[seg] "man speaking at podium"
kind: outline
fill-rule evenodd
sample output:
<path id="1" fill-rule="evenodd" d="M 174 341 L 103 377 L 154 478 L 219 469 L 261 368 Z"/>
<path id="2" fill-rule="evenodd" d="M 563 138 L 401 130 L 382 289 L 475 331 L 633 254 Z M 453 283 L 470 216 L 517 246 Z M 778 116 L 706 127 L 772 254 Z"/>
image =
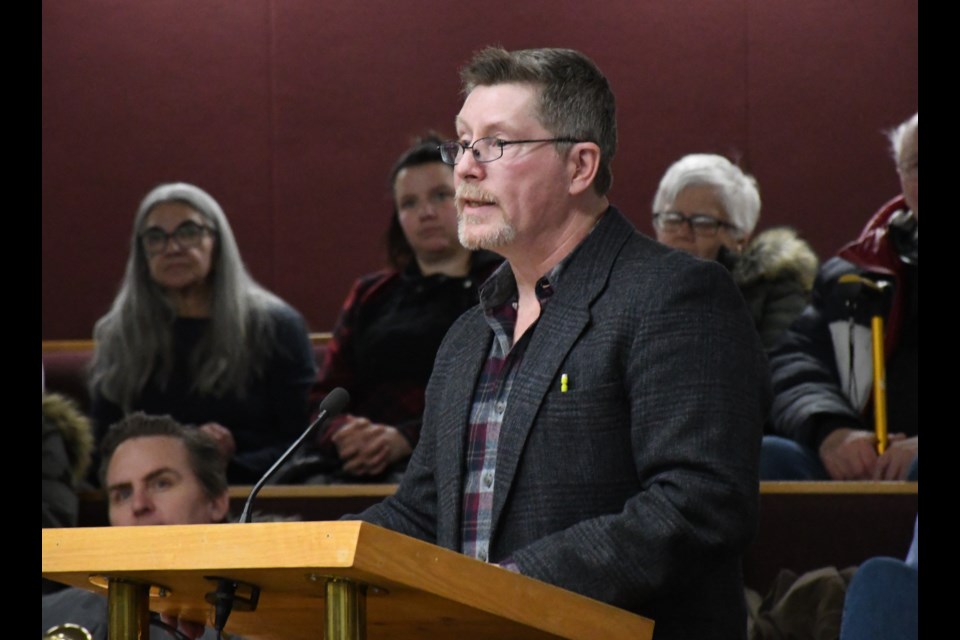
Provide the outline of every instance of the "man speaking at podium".
<path id="1" fill-rule="evenodd" d="M 486 48 L 461 71 L 465 100 L 456 121 L 458 139 L 440 146 L 444 161 L 454 165 L 460 241 L 468 248 L 495 250 L 508 260 L 482 287 L 480 304 L 460 318 L 445 337 L 429 384 L 422 436 L 397 494 L 362 514 L 363 519 L 655 619 L 657 638 L 742 637 L 746 630 L 740 558 L 756 527 L 758 502 L 758 450 L 769 399 L 766 360 L 740 294 L 722 267 L 666 248 L 639 234 L 606 197 L 612 181 L 610 165 L 617 143 L 614 97 L 604 76 L 588 58 L 573 50 L 543 49 L 511 52 Z"/>

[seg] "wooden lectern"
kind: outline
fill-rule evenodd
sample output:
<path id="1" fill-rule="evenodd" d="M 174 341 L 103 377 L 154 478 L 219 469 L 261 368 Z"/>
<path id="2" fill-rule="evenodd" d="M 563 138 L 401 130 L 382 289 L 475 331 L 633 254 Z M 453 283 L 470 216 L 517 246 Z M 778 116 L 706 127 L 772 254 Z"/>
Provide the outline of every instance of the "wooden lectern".
<path id="1" fill-rule="evenodd" d="M 88 590 L 97 590 L 95 583 L 109 581 L 111 637 L 131 637 L 146 618 L 146 608 L 209 624 L 211 607 L 203 597 L 217 587 L 209 578 L 220 577 L 254 585 L 261 589 L 256 611 L 233 610 L 225 631 L 249 638 L 386 638 L 395 639 L 452 638 L 456 640 L 504 638 L 625 638 L 645 640 L 652 637 L 653 621 L 600 602 L 367 523 L 345 522 L 277 523 L 59 529 L 42 529 L 42 576 Z"/>

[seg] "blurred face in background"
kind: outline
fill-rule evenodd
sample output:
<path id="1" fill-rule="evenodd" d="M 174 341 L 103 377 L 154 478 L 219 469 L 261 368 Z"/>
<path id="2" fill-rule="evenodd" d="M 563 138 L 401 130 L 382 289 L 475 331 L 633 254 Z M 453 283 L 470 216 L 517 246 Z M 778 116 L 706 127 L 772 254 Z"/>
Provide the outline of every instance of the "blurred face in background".
<path id="1" fill-rule="evenodd" d="M 117 447 L 110 460 L 106 476 L 110 523 L 114 526 L 163 525 L 172 524 L 209 524 L 223 521 L 228 511 L 229 501 L 227 492 L 214 498 L 208 496 L 190 464 L 187 448 L 181 439 L 170 436 L 146 436 L 127 439 Z"/>
<path id="2" fill-rule="evenodd" d="M 394 183 L 394 200 L 401 228 L 420 265 L 449 259 L 466 251 L 459 242 L 457 234 L 457 212 L 454 202 L 454 181 L 452 167 L 440 162 L 405 167 L 397 173 Z"/>
<path id="3" fill-rule="evenodd" d="M 680 190 L 673 203 L 668 203 L 664 211 L 659 212 L 653 223 L 658 241 L 673 248 L 685 251 L 703 259 L 712 260 L 716 259 L 722 246 L 739 253 L 745 240 L 733 226 L 719 199 L 713 186 L 707 185 L 692 185 Z"/>
<path id="4" fill-rule="evenodd" d="M 164 202 L 154 207 L 148 215 L 140 235 L 152 279 L 166 291 L 184 293 L 206 289 L 212 265 L 215 242 L 214 233 L 209 224 L 201 214 L 186 204 L 179 202 Z"/>

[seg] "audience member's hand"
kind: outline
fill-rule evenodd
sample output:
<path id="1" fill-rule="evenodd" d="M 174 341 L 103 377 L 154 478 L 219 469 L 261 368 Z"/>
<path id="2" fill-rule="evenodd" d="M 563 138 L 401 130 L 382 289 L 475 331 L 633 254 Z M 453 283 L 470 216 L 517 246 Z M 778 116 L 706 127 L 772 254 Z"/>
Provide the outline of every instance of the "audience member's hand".
<path id="1" fill-rule="evenodd" d="M 913 461 L 918 455 L 918 436 L 907 438 L 902 434 L 894 434 L 890 439 L 888 449 L 878 458 L 873 475 L 874 479 L 883 480 L 905 480 Z"/>
<path id="2" fill-rule="evenodd" d="M 349 416 L 348 420 L 331 438 L 343 463 L 343 470 L 354 475 L 379 475 L 391 464 L 410 454 L 412 450 L 406 438 L 394 427 L 388 425 L 373 423 L 368 418 Z"/>
<path id="3" fill-rule="evenodd" d="M 877 459 L 875 434 L 871 432 L 844 428 L 832 432 L 822 443 L 819 450 L 819 454 L 825 468 L 830 477 L 835 480 L 868 480 L 872 478 L 876 467 Z"/>
<path id="4" fill-rule="evenodd" d="M 236 450 L 236 442 L 230 430 L 219 424 L 212 421 L 201 426 L 200 430 L 206 433 L 213 438 L 225 459 L 229 461 L 233 458 Z"/>

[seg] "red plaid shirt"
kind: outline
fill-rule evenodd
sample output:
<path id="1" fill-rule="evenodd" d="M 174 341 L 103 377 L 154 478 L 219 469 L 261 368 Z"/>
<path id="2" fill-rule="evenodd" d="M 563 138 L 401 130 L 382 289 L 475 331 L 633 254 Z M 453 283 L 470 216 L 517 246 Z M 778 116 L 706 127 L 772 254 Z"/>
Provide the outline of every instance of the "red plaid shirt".
<path id="1" fill-rule="evenodd" d="M 466 449 L 461 552 L 468 556 L 487 562 L 490 539 L 491 520 L 497 456 L 497 449 L 502 421 L 508 405 L 510 392 L 536 324 L 526 331 L 517 343 L 513 345 L 513 335 L 517 317 L 516 307 L 518 296 L 512 271 L 505 264 L 484 286 L 480 293 L 486 319 L 494 334 L 488 358 L 480 374 L 474 395 L 467 435 Z M 536 286 L 536 296 L 542 310 L 552 295 L 564 261 L 539 280 Z"/>

